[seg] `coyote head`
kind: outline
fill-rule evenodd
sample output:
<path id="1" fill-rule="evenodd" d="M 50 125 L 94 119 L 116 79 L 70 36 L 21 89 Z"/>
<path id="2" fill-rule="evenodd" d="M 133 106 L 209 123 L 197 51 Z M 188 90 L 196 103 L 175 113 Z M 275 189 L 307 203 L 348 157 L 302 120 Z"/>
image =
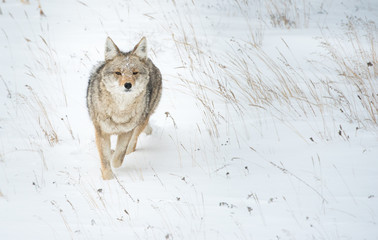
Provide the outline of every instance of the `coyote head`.
<path id="1" fill-rule="evenodd" d="M 147 63 L 147 46 L 145 37 L 144 36 L 131 52 L 124 53 L 126 52 L 121 52 L 114 42 L 113 42 L 109 36 L 106 41 L 105 52 L 105 64 L 102 73 L 102 80 L 104 83 L 106 88 L 110 93 L 117 94 L 126 94 L 129 92 L 133 92 L 137 93 L 143 91 L 146 87 L 149 77 L 149 73 Z"/>

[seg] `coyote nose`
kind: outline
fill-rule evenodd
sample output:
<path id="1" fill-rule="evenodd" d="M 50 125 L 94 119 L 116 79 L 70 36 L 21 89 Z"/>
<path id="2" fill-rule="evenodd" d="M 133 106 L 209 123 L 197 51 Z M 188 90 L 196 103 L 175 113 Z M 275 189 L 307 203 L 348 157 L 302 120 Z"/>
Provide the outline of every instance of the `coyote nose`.
<path id="1" fill-rule="evenodd" d="M 132 85 L 132 84 L 128 82 L 124 84 L 124 86 L 127 90 L 131 89 Z"/>

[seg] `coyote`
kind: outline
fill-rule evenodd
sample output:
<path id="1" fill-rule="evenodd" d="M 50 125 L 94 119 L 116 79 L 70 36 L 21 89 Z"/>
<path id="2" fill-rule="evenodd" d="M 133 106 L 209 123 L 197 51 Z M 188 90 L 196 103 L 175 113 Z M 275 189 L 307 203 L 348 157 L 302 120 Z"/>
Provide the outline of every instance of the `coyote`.
<path id="1" fill-rule="evenodd" d="M 152 130 L 148 123 L 150 117 L 156 108 L 161 98 L 162 86 L 162 78 L 159 70 L 147 56 L 147 46 L 145 37 L 144 36 L 131 52 L 121 52 L 114 42 L 109 37 L 106 39 L 105 52 L 105 61 L 96 66 L 90 76 L 87 91 L 87 105 L 91 119 L 94 125 L 96 142 L 101 162 L 102 177 L 105 181 L 114 177 L 111 167 L 110 160 L 115 168 L 120 167 L 126 154 L 133 152 L 135 150 L 138 137 L 144 129 L 148 135 Z M 110 135 L 118 135 L 115 151 L 111 150 Z"/>

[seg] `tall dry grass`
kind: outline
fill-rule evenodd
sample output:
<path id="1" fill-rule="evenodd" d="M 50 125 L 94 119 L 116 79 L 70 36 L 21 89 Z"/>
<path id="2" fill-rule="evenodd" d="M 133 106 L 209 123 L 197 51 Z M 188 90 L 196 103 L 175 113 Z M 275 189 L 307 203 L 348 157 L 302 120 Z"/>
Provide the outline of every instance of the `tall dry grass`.
<path id="1" fill-rule="evenodd" d="M 337 72 L 337 80 L 326 79 L 329 97 L 334 100 L 334 104 L 338 106 L 341 112 L 351 121 L 355 121 L 366 127 L 368 125 L 377 127 L 378 123 L 378 88 L 377 84 L 378 76 L 377 41 L 376 37 L 378 34 L 375 22 L 371 21 L 366 21 L 349 17 L 344 27 L 345 34 L 337 35 L 333 33 L 323 33 L 324 37 L 322 42 L 322 46 L 327 52 L 327 57 L 331 64 L 323 67 L 328 72 Z"/>
<path id="2" fill-rule="evenodd" d="M 11 101 L 15 110 L 12 114 L 12 118 L 26 121 L 21 127 L 17 127 L 17 131 L 26 132 L 30 132 L 29 129 L 33 129 L 37 137 L 31 139 L 39 142 L 43 139 L 51 146 L 57 145 L 67 132 L 71 138 L 75 139 L 73 131 L 67 114 L 58 113 L 59 109 L 68 108 L 67 96 L 65 87 L 64 70 L 60 62 L 60 58 L 48 36 L 50 35 L 48 24 L 41 23 L 40 29 L 38 33 L 33 32 L 32 36 L 24 37 L 25 59 L 25 77 L 28 81 L 28 84 L 24 86 L 18 86 L 13 89 L 9 89 L 4 80 L 2 79 L 8 91 L 8 98 L 12 98 Z M 28 14 L 25 13 L 26 20 L 31 24 Z M 40 146 L 40 142 L 35 144 Z"/>
<path id="3" fill-rule="evenodd" d="M 370 125 L 377 127 L 377 94 L 376 90 L 377 68 L 376 42 L 375 37 L 377 33 L 374 22 L 359 23 L 349 18 L 345 32 L 346 38 L 339 38 L 325 39 L 321 45 L 329 51 L 325 57 L 332 62 L 325 72 L 319 69 L 324 68 L 321 62 L 311 61 L 313 72 L 303 69 L 299 62 L 309 62 L 305 59 L 288 60 L 293 57 L 286 54 L 295 51 L 283 40 L 286 49 L 277 49 L 274 54 L 267 52 L 250 34 L 249 41 L 232 39 L 228 45 L 228 49 L 216 50 L 212 49 L 211 40 L 198 37 L 198 19 L 194 22 L 181 16 L 181 10 L 176 6 L 178 20 L 168 27 L 174 43 L 182 65 L 183 73 L 176 75 L 196 99 L 203 114 L 203 122 L 210 135 L 216 138 L 220 136 L 219 125 L 226 122 L 227 128 L 231 127 L 230 120 L 243 121 L 246 115 L 253 116 L 270 115 L 288 126 L 306 141 L 308 141 L 292 123 L 300 120 L 308 122 L 310 128 L 323 139 L 330 139 L 341 131 L 337 126 L 340 113 L 347 122 L 354 121 L 360 125 L 366 127 Z M 303 2 L 304 9 L 300 9 L 293 1 L 285 2 L 275 1 L 268 10 L 269 15 L 279 16 L 278 11 L 286 11 L 285 16 L 289 16 L 289 11 L 293 14 L 290 18 L 295 20 L 274 23 L 271 25 L 288 28 L 308 26 L 309 16 L 309 11 L 307 3 Z M 238 7 L 245 21 L 251 21 L 245 10 L 250 2 L 235 0 Z M 335 77 L 342 81 L 331 80 L 330 76 Z M 359 31 L 360 26 L 364 26 L 364 32 Z M 238 129 L 237 132 L 245 132 L 245 129 Z M 279 4 L 287 4 L 282 9 Z M 313 120 L 319 123 L 312 125 Z"/>

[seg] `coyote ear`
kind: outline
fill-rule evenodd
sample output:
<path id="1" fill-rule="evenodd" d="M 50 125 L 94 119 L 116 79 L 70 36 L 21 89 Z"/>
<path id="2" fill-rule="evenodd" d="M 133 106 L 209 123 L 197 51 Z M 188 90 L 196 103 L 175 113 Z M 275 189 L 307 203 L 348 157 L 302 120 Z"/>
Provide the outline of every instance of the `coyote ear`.
<path id="1" fill-rule="evenodd" d="M 137 56 L 142 59 L 146 59 L 147 57 L 147 44 L 146 39 L 144 36 L 134 48 L 132 52 L 132 54 L 136 55 Z"/>
<path id="2" fill-rule="evenodd" d="M 114 59 L 119 53 L 120 52 L 118 47 L 115 44 L 110 37 L 107 37 L 105 47 L 105 60 L 108 61 Z"/>

